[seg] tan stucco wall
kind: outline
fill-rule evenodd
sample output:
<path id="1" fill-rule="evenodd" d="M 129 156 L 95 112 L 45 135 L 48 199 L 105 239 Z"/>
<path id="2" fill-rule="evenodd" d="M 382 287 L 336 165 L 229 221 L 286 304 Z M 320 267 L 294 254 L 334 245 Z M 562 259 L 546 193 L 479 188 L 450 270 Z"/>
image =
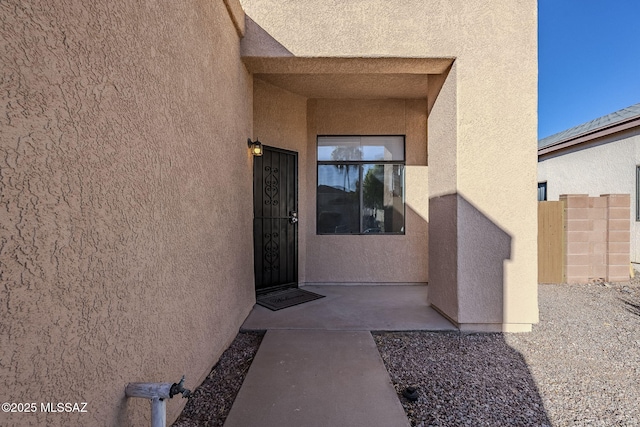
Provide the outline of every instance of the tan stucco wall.
<path id="1" fill-rule="evenodd" d="M 315 196 L 317 184 L 317 163 L 316 153 L 317 135 L 405 135 L 406 153 L 406 206 L 405 235 L 365 235 L 353 236 L 316 234 L 316 197 L 309 198 L 306 208 L 310 220 L 306 229 L 307 239 L 306 283 L 425 283 L 428 279 L 427 234 L 428 226 L 427 174 L 426 125 L 426 100 L 412 99 L 363 100 L 343 99 L 318 99 L 309 101 L 309 118 L 307 150 L 310 154 L 305 180 L 310 188 L 309 192 Z"/>
<path id="2" fill-rule="evenodd" d="M 0 379 L 2 402 L 88 402 L 86 414 L 0 414 L 0 425 L 149 425 L 149 402 L 141 399 L 124 400 L 124 386 L 131 381 L 176 381 L 185 373 L 189 389 L 200 383 L 234 336 L 253 303 L 252 244 L 251 159 L 245 144 L 252 127 L 252 81 L 240 60 L 238 35 L 222 1 L 195 0 L 180 2 L 94 0 L 86 2 L 32 1 L 7 0 L 0 3 L 0 66 L 2 70 L 0 116 Z M 186 401 L 174 398 L 168 402 L 168 421 L 175 419 Z"/>
<path id="3" fill-rule="evenodd" d="M 560 194 L 587 194 L 594 197 L 604 194 L 629 194 L 631 198 L 630 220 L 631 228 L 631 262 L 640 263 L 640 228 L 636 220 L 636 166 L 640 164 L 640 129 L 636 128 L 602 138 L 598 138 L 593 141 L 559 153 L 544 156 L 538 164 L 538 182 L 547 182 L 547 200 L 559 200 Z"/>
<path id="4" fill-rule="evenodd" d="M 299 274 L 298 279 L 300 283 L 306 282 L 306 229 L 309 225 L 311 218 L 305 209 L 309 197 L 314 195 L 315 191 L 307 186 L 307 180 L 301 171 L 305 171 L 309 160 L 306 141 L 307 135 L 307 99 L 301 96 L 279 88 L 256 78 L 253 85 L 254 91 L 253 95 L 254 119 L 253 129 L 254 137 L 259 139 L 265 145 L 298 152 L 298 168 L 299 174 L 298 197 L 298 268 Z"/>
<path id="5" fill-rule="evenodd" d="M 456 254 L 440 265 L 436 251 L 431 251 L 430 283 L 439 289 L 439 308 L 456 322 L 488 330 L 528 330 L 537 319 L 537 228 L 536 205 L 537 79 L 537 5 L 535 0 L 464 0 L 442 1 L 400 0 L 390 7 L 387 1 L 328 2 L 319 0 L 243 0 L 242 4 L 249 18 L 276 42 L 271 55 L 369 57 L 430 57 L 455 58 L 455 68 L 448 78 L 449 89 L 435 101 L 429 121 L 429 154 L 440 152 L 441 162 L 429 161 L 429 197 L 433 200 L 442 196 L 455 197 L 454 203 L 443 203 L 436 219 L 430 218 L 430 229 L 444 228 L 438 250 Z M 434 283 L 434 268 L 455 269 L 436 275 L 442 283 Z M 492 233 L 470 225 L 491 224 Z M 508 258 L 502 260 L 486 254 L 499 254 Z M 445 222 L 452 218 L 454 222 L 451 229 Z"/>
<path id="6" fill-rule="evenodd" d="M 299 283 L 423 283 L 428 280 L 427 237 L 428 201 L 426 190 L 427 179 L 426 122 L 426 101 L 417 99 L 401 100 L 308 99 L 255 78 L 254 83 L 254 135 L 265 144 L 298 152 L 299 168 Z M 317 178 L 316 137 L 320 135 L 363 135 L 396 134 L 406 135 L 407 166 L 406 171 L 406 234 L 402 236 L 317 236 L 316 231 L 316 197 Z"/>

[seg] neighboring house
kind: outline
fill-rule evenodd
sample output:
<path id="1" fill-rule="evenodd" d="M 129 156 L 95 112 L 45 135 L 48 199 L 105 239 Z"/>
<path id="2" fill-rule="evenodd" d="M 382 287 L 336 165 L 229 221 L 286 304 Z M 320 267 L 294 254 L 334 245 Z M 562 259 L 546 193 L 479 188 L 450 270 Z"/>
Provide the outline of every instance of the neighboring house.
<path id="1" fill-rule="evenodd" d="M 561 194 L 586 194 L 590 196 L 598 196 L 602 194 L 629 194 L 631 198 L 631 218 L 630 255 L 631 262 L 636 264 L 640 263 L 640 200 L 640 103 L 540 140 L 538 144 L 538 180 L 539 200 L 558 200 Z"/>
<path id="2" fill-rule="evenodd" d="M 0 118 L 0 382 L 6 402 L 89 402 L 87 414 L 1 414 L 0 424 L 69 425 L 145 425 L 149 402 L 124 399 L 124 385 L 136 381 L 176 381 L 184 373 L 190 386 L 201 382 L 235 335 L 254 304 L 256 291 L 306 283 L 428 284 L 430 303 L 464 331 L 527 331 L 538 321 L 536 247 L 537 3 L 533 0 L 424 0 L 341 2 L 318 0 L 194 0 L 186 1 L 96 0 L 63 4 L 56 0 L 8 0 L 0 3 L 0 52 L 2 111 Z M 173 398 L 168 404 L 168 420 L 176 418 L 185 402 Z M 247 139 L 264 143 L 265 156 L 252 157 Z"/>

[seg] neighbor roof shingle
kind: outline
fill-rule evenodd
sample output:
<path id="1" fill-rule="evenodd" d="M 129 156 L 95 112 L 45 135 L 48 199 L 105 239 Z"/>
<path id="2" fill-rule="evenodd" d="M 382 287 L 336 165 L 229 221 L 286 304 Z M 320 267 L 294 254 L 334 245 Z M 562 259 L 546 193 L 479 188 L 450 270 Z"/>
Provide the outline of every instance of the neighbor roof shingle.
<path id="1" fill-rule="evenodd" d="M 640 103 L 631 106 L 593 120 L 569 129 L 544 138 L 538 141 L 538 149 L 544 148 L 570 140 L 580 136 L 588 134 L 640 116 Z"/>

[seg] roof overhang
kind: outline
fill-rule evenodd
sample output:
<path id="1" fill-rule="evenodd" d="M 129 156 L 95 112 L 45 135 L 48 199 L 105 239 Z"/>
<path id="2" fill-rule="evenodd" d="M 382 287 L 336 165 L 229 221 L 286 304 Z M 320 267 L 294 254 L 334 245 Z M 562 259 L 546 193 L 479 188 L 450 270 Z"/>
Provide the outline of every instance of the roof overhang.
<path id="1" fill-rule="evenodd" d="M 280 57 L 242 57 L 243 61 L 248 70 L 257 78 L 294 93 L 310 98 L 427 98 L 429 91 L 428 74 L 445 74 L 455 59 L 452 58 L 365 57 L 306 57 L 282 56 Z"/>
<path id="2" fill-rule="evenodd" d="M 609 126 L 599 128 L 586 133 L 573 136 L 567 139 L 561 140 L 553 144 L 538 149 L 538 157 L 572 147 L 620 132 L 638 127 L 640 127 L 640 117 L 636 116 L 628 120 L 614 123 Z"/>

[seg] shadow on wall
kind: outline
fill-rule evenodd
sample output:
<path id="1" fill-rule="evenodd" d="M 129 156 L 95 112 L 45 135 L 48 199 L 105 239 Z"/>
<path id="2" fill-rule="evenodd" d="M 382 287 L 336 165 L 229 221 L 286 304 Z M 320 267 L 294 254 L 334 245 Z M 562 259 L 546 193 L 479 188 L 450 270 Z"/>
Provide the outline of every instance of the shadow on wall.
<path id="1" fill-rule="evenodd" d="M 540 394 L 523 356 L 506 343 L 503 334 L 475 334 L 432 332 L 404 332 L 400 333 L 374 333 L 374 337 L 385 364 L 390 373 L 396 389 L 400 393 L 408 386 L 418 387 L 419 397 L 416 403 L 400 397 L 405 410 L 412 421 L 426 425 L 468 425 L 471 419 L 473 425 L 502 426 L 506 425 L 529 426 L 552 426 Z"/>
<path id="2" fill-rule="evenodd" d="M 245 15 L 245 27 L 246 25 L 245 35 L 241 40 L 241 56 L 254 56 L 258 57 L 263 56 L 276 56 L 280 57 L 285 56 L 294 56 L 292 52 L 291 52 L 274 38 L 258 24 L 247 15 Z"/>
<path id="3" fill-rule="evenodd" d="M 429 273 L 429 285 L 434 291 L 430 293 L 431 303 L 448 317 L 460 324 L 464 323 L 499 324 L 504 323 L 504 261 L 511 258 L 512 237 L 490 219 L 463 196 L 458 193 L 431 198 L 429 202 L 429 238 L 429 262 L 431 267 Z"/>

